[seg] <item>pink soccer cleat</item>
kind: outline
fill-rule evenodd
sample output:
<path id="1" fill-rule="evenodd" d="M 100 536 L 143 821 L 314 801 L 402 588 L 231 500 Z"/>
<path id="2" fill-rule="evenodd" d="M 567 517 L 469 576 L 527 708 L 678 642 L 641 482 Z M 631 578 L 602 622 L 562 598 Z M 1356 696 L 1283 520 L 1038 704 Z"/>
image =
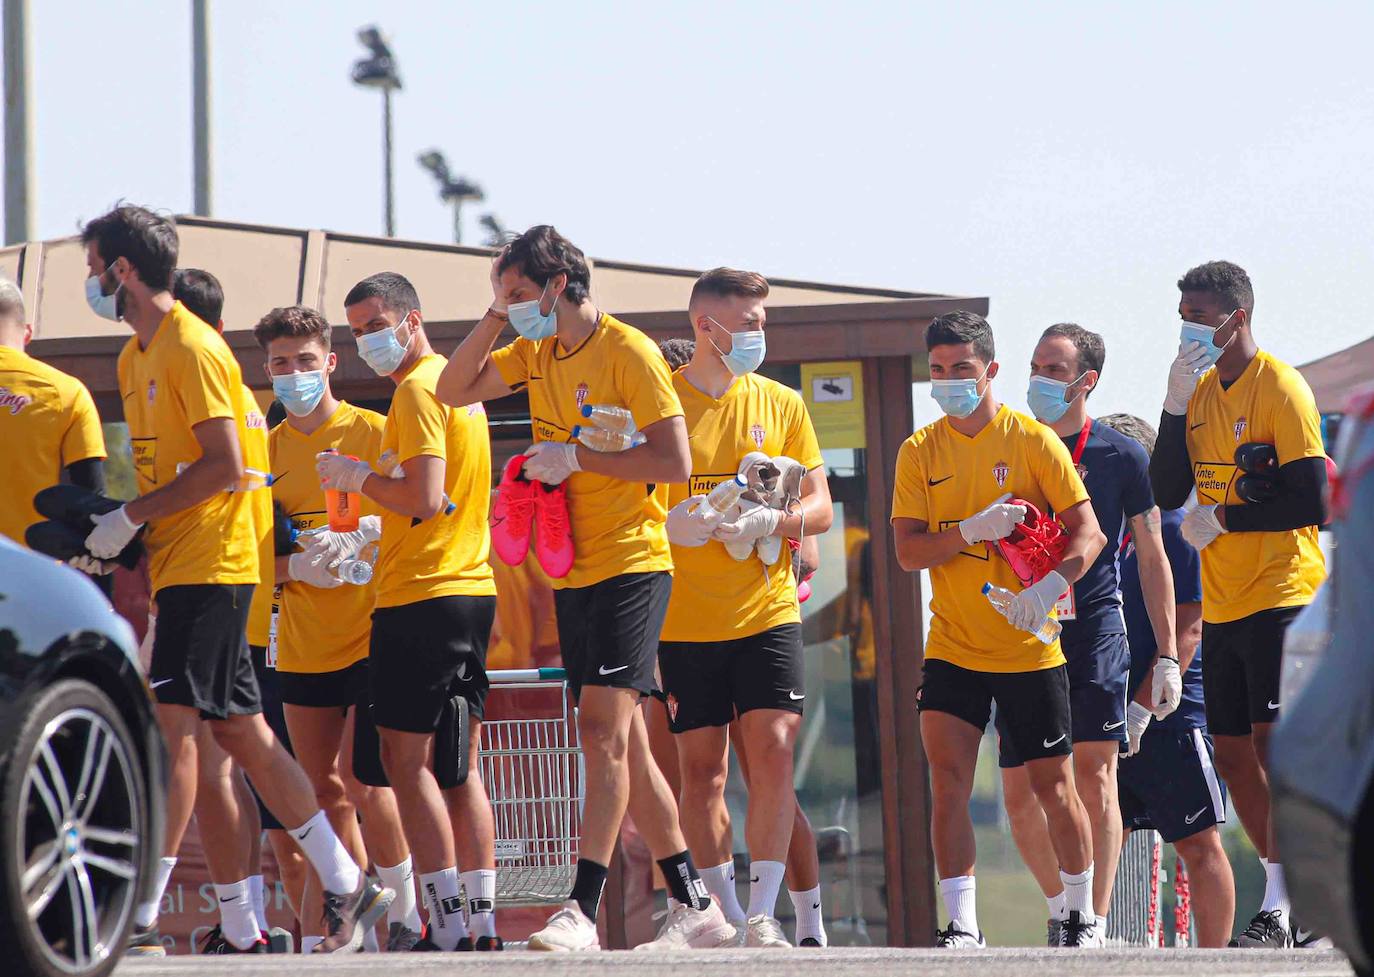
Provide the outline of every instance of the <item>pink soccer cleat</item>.
<path id="1" fill-rule="evenodd" d="M 516 566 L 523 562 L 529 550 L 531 526 L 535 516 L 537 484 L 526 478 L 522 471 L 525 455 L 515 455 L 505 466 L 490 520 L 492 545 L 499 558 L 508 565 Z"/>

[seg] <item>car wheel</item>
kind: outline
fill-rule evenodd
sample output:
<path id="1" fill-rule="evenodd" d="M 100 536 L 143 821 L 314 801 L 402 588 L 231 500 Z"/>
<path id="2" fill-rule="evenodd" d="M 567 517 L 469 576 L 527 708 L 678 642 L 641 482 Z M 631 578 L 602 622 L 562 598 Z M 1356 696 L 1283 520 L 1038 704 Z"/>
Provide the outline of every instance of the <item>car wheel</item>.
<path id="1" fill-rule="evenodd" d="M 0 759 L 0 923 L 0 958 L 23 973 L 85 977 L 107 974 L 122 956 L 140 887 L 143 838 L 149 828 L 142 755 L 116 708 L 101 690 L 85 681 L 66 679 L 25 696 L 11 707 L 19 711 L 9 727 L 13 734 Z"/>

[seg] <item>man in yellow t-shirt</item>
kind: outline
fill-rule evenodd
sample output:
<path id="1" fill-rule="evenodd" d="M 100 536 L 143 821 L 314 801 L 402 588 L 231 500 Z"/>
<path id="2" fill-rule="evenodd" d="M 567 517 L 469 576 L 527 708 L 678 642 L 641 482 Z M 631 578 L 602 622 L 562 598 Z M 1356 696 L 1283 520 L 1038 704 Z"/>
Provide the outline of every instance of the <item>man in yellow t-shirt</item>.
<path id="1" fill-rule="evenodd" d="M 158 906 L 195 802 L 196 734 L 207 719 L 215 739 L 254 781 L 267 803 L 300 844 L 326 889 L 328 935 L 321 947 L 329 951 L 351 943 L 356 928 L 376 922 L 393 895 L 371 883 L 347 853 L 316 803 L 307 778 L 264 723 L 245 633 L 249 600 L 260 575 L 249 492 L 244 491 L 241 435 L 246 416 L 240 368 L 220 335 L 173 299 L 169 290 L 179 248 L 173 223 L 143 208 L 124 204 L 83 228 L 89 274 L 85 290 L 90 308 L 102 317 L 127 321 L 135 333 L 119 356 L 118 374 L 140 493 L 136 499 L 96 519 L 86 546 L 95 559 L 109 559 L 118 554 L 145 523 L 152 589 L 160 618 L 151 653 L 150 682 L 169 755 L 167 826 L 162 863 L 151 900 L 137 906 L 130 953 L 161 953 L 155 926 Z M 248 907 L 223 934 L 235 951 L 260 953 L 263 941 L 254 920 L 247 877 L 218 898 Z"/>
<path id="2" fill-rule="evenodd" d="M 89 391 L 80 381 L 30 356 L 24 351 L 33 334 L 27 321 L 22 293 L 13 282 L 0 278 L 0 442 L 6 446 L 6 503 L 0 510 L 0 532 L 23 546 L 27 528 L 43 519 L 33 507 L 34 494 L 59 483 L 65 473 L 72 483 L 103 494 L 105 446 L 99 417 Z"/>
<path id="3" fill-rule="evenodd" d="M 934 318 L 925 332 L 933 396 L 947 416 L 914 433 L 898 450 L 892 518 L 897 558 L 905 570 L 930 570 L 932 619 L 925 649 L 924 682 L 918 699 L 922 737 L 932 781 L 932 842 L 950 924 L 938 937 L 938 946 L 959 949 L 984 946 L 976 915 L 974 876 L 975 846 L 968 806 L 981 737 L 994 701 L 1045 813 L 1064 885 L 1067 914 L 1060 945 L 1073 947 L 1105 945 L 1092 904 L 1092 846 L 1088 816 L 1074 788 L 1067 670 L 1057 637 L 1045 644 L 1035 635 L 1069 586 L 1090 566 L 1106 542 L 1067 449 L 1050 428 L 995 401 L 990 384 L 998 372 L 992 331 L 981 315 L 960 311 Z M 1003 616 L 981 592 L 985 583 L 1014 591 L 1020 587 L 1010 565 L 984 545 L 1008 537 L 1029 511 L 1011 499 L 1026 501 L 1043 513 L 1054 511 L 1067 532 L 1066 545 L 1059 566 L 1013 597 Z"/>
<path id="4" fill-rule="evenodd" d="M 788 947 L 775 913 L 796 811 L 792 766 L 805 692 L 801 621 L 790 547 L 758 545 L 827 531 L 834 516 L 817 438 L 799 394 L 754 372 L 762 364 L 768 283 L 759 274 L 718 267 L 697 279 L 688 305 L 697 343 L 690 363 L 672 375 L 689 432 L 693 468 L 688 482 L 666 485 L 668 533 L 675 567 L 674 584 L 658 652 L 671 730 L 677 735 L 682 772 L 682 824 L 694 856 L 703 859 L 703 880 L 731 919 L 745 929 L 747 946 Z M 785 509 L 752 505 L 723 516 L 705 503 L 709 492 L 750 466 L 747 457 L 758 452 L 770 459 L 784 456 L 804 468 L 798 500 Z M 737 716 L 740 745 L 748 760 L 750 802 L 745 832 L 749 847 L 751 884 L 748 911 L 741 911 L 733 891 L 725 790 L 730 724 Z M 742 559 L 726 551 L 726 543 L 734 544 Z"/>
<path id="5" fill-rule="evenodd" d="M 1251 329 L 1255 295 L 1247 273 L 1232 262 L 1214 261 L 1192 268 L 1179 280 L 1181 329 L 1179 353 L 1171 368 L 1156 450 L 1151 458 L 1151 480 L 1158 503 L 1165 509 L 1182 507 L 1194 490 L 1198 501 L 1183 519 L 1182 535 L 1202 553 L 1204 690 L 1208 729 L 1213 737 L 1218 771 L 1229 786 L 1240 819 L 1266 867 L 1267 886 L 1260 910 L 1236 941 L 1239 946 L 1289 947 L 1299 940 L 1289 912 L 1288 897 L 1269 816 L 1268 745 L 1279 712 L 1282 651 L 1286 629 L 1325 579 L 1325 563 L 1318 545 L 1318 527 L 1326 521 L 1326 458 L 1315 399 L 1298 371 L 1257 347 Z"/>
<path id="6" fill-rule="evenodd" d="M 497 255 L 492 267 L 493 303 L 447 364 L 437 389 L 443 402 L 459 405 L 501 398 L 520 388 L 528 392 L 535 443 L 527 450 L 522 472 L 540 492 L 564 484 L 575 559 L 567 576 L 554 581 L 559 641 L 570 684 L 578 699 L 588 796 L 572 895 L 529 944 L 539 950 L 581 950 L 599 947 L 595 922 L 611 856 L 627 805 L 677 901 L 655 947 L 715 946 L 734 936 L 734 930 L 708 896 L 684 842 L 672 793 L 651 756 L 639 699 L 656 689 L 654 670 L 659 638 L 672 584 L 672 557 L 654 484 L 685 482 L 691 468 L 682 410 L 663 357 L 644 333 L 598 310 L 590 298 L 590 272 L 584 254 L 550 225 L 537 225 L 512 241 Z M 621 452 L 597 452 L 571 439 L 587 405 L 609 405 L 627 409 L 644 441 Z M 509 323 L 520 338 L 492 353 L 493 344 Z"/>
<path id="7" fill-rule="evenodd" d="M 385 271 L 358 282 L 345 297 L 345 313 L 363 361 L 377 374 L 397 384 L 382 434 L 378 467 L 340 455 L 319 455 L 317 467 L 323 487 L 363 494 L 380 508 L 380 551 L 373 574 L 376 591 L 368 664 L 373 717 L 381 738 L 383 764 L 408 831 L 416 872 L 431 916 L 423 948 L 500 950 L 493 914 L 495 894 L 494 820 L 476 754 L 488 688 L 486 656 L 496 603 L 486 524 L 491 477 L 490 443 L 486 417 L 480 404 L 450 408 L 437 399 L 434 386 L 445 361 L 429 346 L 417 293 L 406 277 Z M 441 790 L 430 760 L 443 717 L 460 695 L 469 709 L 469 773 L 464 783 Z M 458 865 L 467 895 L 469 925 L 465 925 L 460 903 Z"/>

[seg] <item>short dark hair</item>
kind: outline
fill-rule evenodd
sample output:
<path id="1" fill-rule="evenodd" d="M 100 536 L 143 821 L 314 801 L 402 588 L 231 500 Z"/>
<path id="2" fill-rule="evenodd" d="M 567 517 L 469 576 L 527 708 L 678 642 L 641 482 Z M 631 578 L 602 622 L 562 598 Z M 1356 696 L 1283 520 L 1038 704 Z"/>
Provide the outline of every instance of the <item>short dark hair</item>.
<path id="1" fill-rule="evenodd" d="M 1189 269 L 1177 283 L 1180 292 L 1198 292 L 1218 298 L 1232 309 L 1240 308 L 1245 310 L 1248 315 L 1253 313 L 1254 297 L 1251 281 L 1244 269 L 1229 261 L 1219 260 L 1205 263 Z"/>
<path id="2" fill-rule="evenodd" d="M 213 328 L 217 327 L 222 318 L 224 295 L 221 284 L 213 274 L 201 269 L 185 268 L 174 271 L 172 295 L 191 312 Z"/>
<path id="3" fill-rule="evenodd" d="M 995 345 L 992 330 L 984 317 L 974 312 L 959 310 L 933 318 L 925 332 L 925 343 L 928 350 L 941 345 L 954 345 L 971 344 L 976 354 L 987 364 L 995 360 Z"/>
<path id="4" fill-rule="evenodd" d="M 355 305 L 373 297 L 379 297 L 385 309 L 403 317 L 413 310 L 421 310 L 420 301 L 413 285 L 405 276 L 394 272 L 382 272 L 371 275 L 359 282 L 347 293 L 344 302 L 346 308 Z"/>
<path id="5" fill-rule="evenodd" d="M 1089 370 L 1094 371 L 1101 375 L 1105 361 L 1105 346 L 1102 336 L 1073 323 L 1065 323 L 1053 324 L 1043 332 L 1041 339 L 1053 337 L 1062 337 L 1068 339 L 1077 352 L 1077 369 L 1080 374 Z"/>
<path id="6" fill-rule="evenodd" d="M 281 337 L 307 338 L 319 340 L 327 353 L 331 348 L 331 328 L 326 320 L 317 310 L 304 306 L 276 307 L 262 317 L 253 330 L 254 338 L 265 352 L 270 342 Z"/>
<path id="7" fill-rule="evenodd" d="M 692 340 L 681 338 L 671 338 L 659 342 L 659 348 L 672 370 L 676 370 L 686 365 L 693 358 L 696 343 Z"/>
<path id="8" fill-rule="evenodd" d="M 563 236 L 551 225 L 536 225 L 511 240 L 500 254 L 497 267 L 498 274 L 513 268 L 520 274 L 543 287 L 558 273 L 567 273 L 568 282 L 564 293 L 571 302 L 580 304 L 589 297 L 590 273 L 584 253 Z"/>
<path id="9" fill-rule="evenodd" d="M 146 286 L 156 292 L 169 289 L 179 253 L 179 241 L 175 226 L 171 219 L 161 216 L 146 208 L 128 204 L 119 204 L 108 213 L 92 220 L 84 226 L 81 237 L 83 246 L 95 241 L 97 253 L 106 266 L 121 257 L 125 258 Z"/>
<path id="10" fill-rule="evenodd" d="M 1137 416 L 1124 413 L 1117 413 L 1097 417 L 1098 422 L 1122 434 L 1132 438 L 1142 445 L 1148 455 L 1153 453 L 1157 437 L 1157 432 L 1148 422 Z"/>
<path id="11" fill-rule="evenodd" d="M 718 297 L 723 298 L 734 297 L 767 298 L 770 288 L 766 279 L 756 272 L 738 270 L 726 267 L 717 267 L 706 272 L 699 277 L 692 289 L 689 304 L 693 303 L 700 297 Z"/>

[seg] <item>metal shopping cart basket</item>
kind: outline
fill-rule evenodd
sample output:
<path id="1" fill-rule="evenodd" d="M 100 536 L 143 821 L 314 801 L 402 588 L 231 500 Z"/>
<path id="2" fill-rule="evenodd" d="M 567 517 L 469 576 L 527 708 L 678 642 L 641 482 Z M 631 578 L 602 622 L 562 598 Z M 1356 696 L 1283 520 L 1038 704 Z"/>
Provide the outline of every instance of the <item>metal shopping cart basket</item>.
<path id="1" fill-rule="evenodd" d="M 479 769 L 491 801 L 495 824 L 498 905 L 503 906 L 530 906 L 562 903 L 572 886 L 580 839 L 585 778 L 574 707 L 563 668 L 496 670 L 488 673 L 492 688 L 479 746 Z"/>

